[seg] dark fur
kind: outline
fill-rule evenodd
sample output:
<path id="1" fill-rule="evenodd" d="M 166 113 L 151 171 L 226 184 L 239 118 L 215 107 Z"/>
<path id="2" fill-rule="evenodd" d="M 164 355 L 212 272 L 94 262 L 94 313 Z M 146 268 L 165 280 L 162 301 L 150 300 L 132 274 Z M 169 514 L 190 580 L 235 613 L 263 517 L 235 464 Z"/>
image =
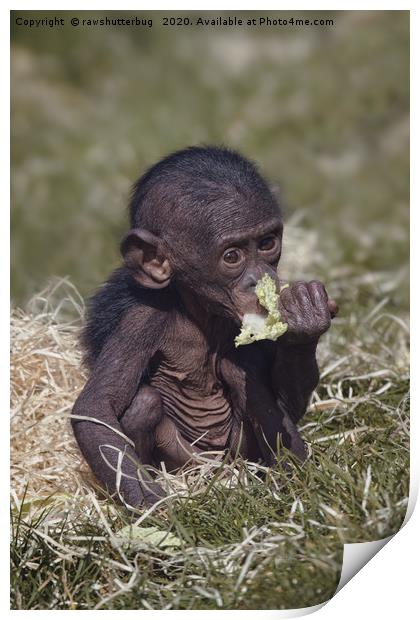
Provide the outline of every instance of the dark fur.
<path id="1" fill-rule="evenodd" d="M 176 207 L 180 201 L 187 201 L 192 214 L 197 205 L 202 206 L 219 199 L 229 202 L 234 195 L 255 196 L 273 203 L 273 196 L 266 181 L 261 177 L 255 164 L 230 149 L 209 146 L 205 147 L 194 146 L 171 154 L 153 166 L 134 184 L 129 208 L 131 228 L 146 225 L 152 233 L 156 230 L 150 221 L 145 221 L 148 216 L 148 211 L 154 212 L 163 206 L 156 203 L 156 195 L 166 198 L 172 208 Z"/>
<path id="2" fill-rule="evenodd" d="M 138 285 L 134 280 L 128 268 L 123 266 L 115 270 L 109 278 L 89 301 L 87 306 L 86 321 L 81 337 L 82 347 L 85 353 L 84 362 L 91 371 L 99 356 L 107 339 L 116 329 L 125 313 L 135 305 L 144 305 L 154 308 L 164 306 L 171 303 L 170 293 L 166 291 L 160 291 L 158 295 L 152 291 Z"/>
<path id="3" fill-rule="evenodd" d="M 125 502 L 134 507 L 156 501 L 164 494 L 146 469 L 163 461 L 168 469 L 178 469 L 200 451 L 221 450 L 273 464 L 280 444 L 290 449 L 298 458 L 305 459 L 306 451 L 296 426 L 319 379 L 315 353 L 319 336 L 329 328 L 332 307 L 321 282 L 298 282 L 281 292 L 279 308 L 288 325 L 288 332 L 275 343 L 262 342 L 235 349 L 233 345 L 243 312 L 259 312 L 254 286 L 265 272 L 278 281 L 276 270 L 281 251 L 282 226 L 278 202 L 254 164 L 235 152 L 218 147 L 192 147 L 168 156 L 151 168 L 135 183 L 130 204 L 131 229 L 121 245 L 126 264 L 117 269 L 88 304 L 87 324 L 82 336 L 86 362 L 92 374 L 74 406 L 72 426 L 82 451 L 100 482 L 112 493 L 118 490 Z M 122 468 L 121 488 L 116 489 L 115 469 Z"/>

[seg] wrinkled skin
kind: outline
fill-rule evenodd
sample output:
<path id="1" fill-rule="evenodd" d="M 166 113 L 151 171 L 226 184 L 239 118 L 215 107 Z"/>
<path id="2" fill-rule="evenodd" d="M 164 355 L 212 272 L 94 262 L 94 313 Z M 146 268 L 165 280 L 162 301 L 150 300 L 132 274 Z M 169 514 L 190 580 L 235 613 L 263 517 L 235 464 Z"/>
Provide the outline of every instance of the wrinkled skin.
<path id="1" fill-rule="evenodd" d="M 156 165 L 136 184 L 131 205 L 131 228 L 121 245 L 125 265 L 116 271 L 92 301 L 84 338 L 91 375 L 74 406 L 72 425 L 80 448 L 99 481 L 112 493 L 116 493 L 132 508 L 154 503 L 165 495 L 146 468 L 164 463 L 167 470 L 175 471 L 194 459 L 198 453 L 220 451 L 273 465 L 285 446 L 303 461 L 307 451 L 297 429 L 319 377 L 315 354 L 319 338 L 329 327 L 338 307 L 328 297 L 323 284 L 317 281 L 292 283 L 280 293 L 279 308 L 289 330 L 276 342 L 263 341 L 235 349 L 234 342 L 245 312 L 261 312 L 255 293 L 255 284 L 266 272 L 280 284 L 276 273 L 281 253 L 283 226 L 277 202 L 253 165 L 236 153 L 211 147 L 201 147 L 175 153 Z"/>

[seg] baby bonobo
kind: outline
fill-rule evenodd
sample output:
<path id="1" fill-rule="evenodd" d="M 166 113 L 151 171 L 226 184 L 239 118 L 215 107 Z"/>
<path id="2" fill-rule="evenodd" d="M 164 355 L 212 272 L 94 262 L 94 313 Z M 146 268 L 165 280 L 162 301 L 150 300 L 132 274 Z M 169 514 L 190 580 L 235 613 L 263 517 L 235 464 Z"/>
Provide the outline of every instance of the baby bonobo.
<path id="1" fill-rule="evenodd" d="M 328 328 L 338 306 L 329 298 L 321 281 L 291 283 L 283 289 L 276 274 L 281 252 L 283 226 L 278 202 L 252 162 L 229 149 L 213 147 L 191 147 L 168 156 L 149 169 L 134 186 L 130 207 L 131 228 L 120 245 L 124 262 L 91 300 L 83 339 L 90 376 L 73 409 L 72 427 L 82 452 L 100 483 L 132 508 L 157 502 L 165 494 L 146 469 L 164 463 L 167 471 L 176 471 L 201 452 L 222 451 L 271 466 L 284 446 L 302 460 L 306 457 L 305 445 L 296 429 L 319 378 L 315 354 L 319 338 Z M 275 341 L 263 340 L 235 348 L 244 315 L 266 313 L 255 293 L 256 284 L 266 274 L 273 279 L 279 292 L 278 309 L 288 330 Z"/>

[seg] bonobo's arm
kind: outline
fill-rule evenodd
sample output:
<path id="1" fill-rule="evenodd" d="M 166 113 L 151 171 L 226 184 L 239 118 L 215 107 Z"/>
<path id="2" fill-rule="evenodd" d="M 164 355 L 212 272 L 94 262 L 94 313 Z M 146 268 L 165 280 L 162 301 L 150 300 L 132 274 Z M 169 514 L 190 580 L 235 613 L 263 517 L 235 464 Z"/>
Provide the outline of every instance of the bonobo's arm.
<path id="1" fill-rule="evenodd" d="M 299 434 L 296 424 L 305 412 L 311 394 L 318 382 L 319 376 L 315 353 L 319 337 L 330 327 L 331 317 L 338 311 L 335 302 L 329 301 L 323 285 L 318 282 L 305 283 L 297 282 L 281 292 L 279 306 L 282 318 L 288 322 L 288 331 L 275 342 L 263 341 L 242 347 L 223 360 L 224 377 L 230 388 L 231 396 L 236 409 L 251 423 L 259 449 L 267 465 L 275 464 L 279 441 L 302 461 L 306 456 L 306 447 Z M 234 427 L 231 442 L 234 449 L 240 442 L 238 421 Z M 240 452 L 249 453 L 253 451 L 242 440 Z M 253 441 L 245 437 L 245 441 Z"/>
<path id="2" fill-rule="evenodd" d="M 294 423 L 298 422 L 305 413 L 311 394 L 318 384 L 319 374 L 316 358 L 316 349 L 319 337 L 330 328 L 331 318 L 337 313 L 337 305 L 329 299 L 322 283 L 317 281 L 310 282 L 295 282 L 281 292 L 279 300 L 279 308 L 282 317 L 288 324 L 288 330 L 275 344 L 275 360 L 271 374 L 271 383 L 280 408 L 287 413 Z"/>
<path id="3" fill-rule="evenodd" d="M 223 359 L 222 366 L 222 374 L 229 387 L 230 395 L 235 415 L 233 422 L 230 440 L 230 447 L 233 454 L 239 453 L 246 458 L 256 459 L 263 457 L 265 464 L 270 466 L 275 464 L 280 444 L 287 448 L 303 461 L 306 457 L 306 450 L 305 445 L 299 434 L 295 424 L 289 415 L 286 407 L 281 407 L 270 384 L 270 367 L 274 358 L 275 350 L 270 350 L 270 345 L 275 344 L 264 341 L 242 347 Z M 248 433 L 249 423 L 253 430 L 253 434 Z"/>
<path id="4" fill-rule="evenodd" d="M 118 420 L 130 404 L 139 388 L 143 374 L 147 369 L 150 360 L 159 346 L 159 337 L 163 330 L 161 325 L 163 318 L 154 310 L 142 307 L 128 310 L 118 326 L 106 342 L 97 360 L 87 383 L 78 398 L 73 409 L 72 427 L 81 450 L 96 477 L 111 494 L 117 490 L 117 468 L 121 467 L 122 476 L 119 485 L 119 491 L 127 504 L 136 507 L 143 503 L 156 501 L 156 496 L 159 492 L 156 484 L 138 480 L 137 464 L 139 459 L 129 441 L 123 437 L 124 433 Z M 79 419 L 75 416 L 84 416 L 93 420 Z"/>
<path id="5" fill-rule="evenodd" d="M 316 351 L 317 343 L 299 344 L 293 344 L 279 343 L 276 348 L 275 361 L 271 373 L 271 382 L 280 408 L 288 413 L 289 417 L 296 423 L 302 418 L 306 410 L 312 393 L 318 384 L 319 374 L 316 358 Z"/>

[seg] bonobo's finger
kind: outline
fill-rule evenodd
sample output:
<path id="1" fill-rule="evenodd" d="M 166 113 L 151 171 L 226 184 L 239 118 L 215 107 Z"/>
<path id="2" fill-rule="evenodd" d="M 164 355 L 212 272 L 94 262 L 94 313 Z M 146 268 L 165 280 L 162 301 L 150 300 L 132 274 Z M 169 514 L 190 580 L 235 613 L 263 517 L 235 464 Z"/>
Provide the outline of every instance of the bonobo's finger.
<path id="1" fill-rule="evenodd" d="M 311 281 L 308 285 L 308 289 L 309 289 L 314 308 L 318 317 L 323 323 L 329 327 L 331 318 L 330 313 L 328 306 L 328 296 L 324 286 L 322 282 L 318 281 Z"/>
<path id="2" fill-rule="evenodd" d="M 125 497 L 124 499 L 125 507 L 131 512 L 131 521 L 136 521 L 139 516 L 139 512 L 142 512 L 146 509 L 151 507 L 160 501 L 167 495 L 161 486 L 155 482 L 148 482 L 146 487 L 143 481 L 141 485 L 141 494 L 136 501 L 128 501 Z"/>
<path id="3" fill-rule="evenodd" d="M 293 312 L 293 311 L 296 307 L 296 303 L 294 299 L 291 287 L 289 286 L 281 291 L 279 299 L 282 306 L 284 307 L 286 311 Z"/>
<path id="4" fill-rule="evenodd" d="M 166 494 L 162 487 L 157 483 L 153 481 L 149 481 L 141 480 L 141 486 L 143 494 L 143 504 L 146 506 L 151 506 L 155 504 L 166 496 Z"/>
<path id="5" fill-rule="evenodd" d="M 334 301 L 334 300 L 330 299 L 328 301 L 328 310 L 329 308 L 331 318 L 333 318 L 338 314 L 339 308 L 338 304 Z"/>
<path id="6" fill-rule="evenodd" d="M 326 308 L 327 306 L 328 296 L 324 286 L 322 282 L 315 280 L 313 280 L 308 283 L 308 287 L 313 304 L 318 308 Z"/>
<path id="7" fill-rule="evenodd" d="M 293 290 L 294 296 L 300 308 L 305 314 L 308 313 L 312 314 L 312 305 L 313 305 L 311 297 L 309 290 L 308 285 L 305 281 L 297 281 L 293 286 Z"/>

